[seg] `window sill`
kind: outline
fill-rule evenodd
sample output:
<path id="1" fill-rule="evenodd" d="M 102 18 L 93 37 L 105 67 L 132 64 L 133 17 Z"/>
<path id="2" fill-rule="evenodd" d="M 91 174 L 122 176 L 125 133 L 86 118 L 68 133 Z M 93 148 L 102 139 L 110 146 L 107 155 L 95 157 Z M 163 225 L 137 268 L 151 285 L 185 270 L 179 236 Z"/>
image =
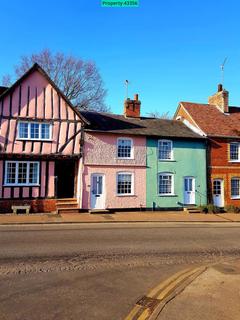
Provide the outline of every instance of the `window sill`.
<path id="1" fill-rule="evenodd" d="M 240 200 L 240 196 L 235 196 L 230 198 L 233 200 Z"/>
<path id="2" fill-rule="evenodd" d="M 179 195 L 173 194 L 158 194 L 159 197 L 176 197 Z"/>
<path id="3" fill-rule="evenodd" d="M 118 194 L 115 196 L 120 197 L 136 197 L 136 195 L 134 194 Z"/>
<path id="4" fill-rule="evenodd" d="M 167 160 L 169 159 L 158 159 L 159 162 L 176 162 L 176 160 L 172 159 Z"/>
<path id="5" fill-rule="evenodd" d="M 17 138 L 16 141 L 29 141 L 34 142 L 32 141 L 37 142 L 53 142 L 53 140 L 51 139 L 31 139 L 25 138 L 27 139 L 23 138 Z"/>
<path id="6" fill-rule="evenodd" d="M 126 158 L 122 157 L 117 157 L 114 159 L 119 160 L 134 160 L 134 158 L 130 157 L 124 157 Z"/>
<path id="7" fill-rule="evenodd" d="M 4 184 L 3 187 L 40 187 L 40 184 Z"/>
<path id="8" fill-rule="evenodd" d="M 234 163 L 240 163 L 240 160 L 230 160 L 227 162 Z"/>

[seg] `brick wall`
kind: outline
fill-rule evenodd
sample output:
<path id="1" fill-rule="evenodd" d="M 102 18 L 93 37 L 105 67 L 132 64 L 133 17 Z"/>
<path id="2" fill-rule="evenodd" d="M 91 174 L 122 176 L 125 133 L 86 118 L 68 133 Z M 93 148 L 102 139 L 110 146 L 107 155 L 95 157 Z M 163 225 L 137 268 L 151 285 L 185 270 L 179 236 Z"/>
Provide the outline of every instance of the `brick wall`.
<path id="1" fill-rule="evenodd" d="M 12 213 L 11 205 L 22 205 L 26 204 L 31 206 L 30 213 L 44 213 L 56 211 L 56 199 L 46 199 L 26 200 L 20 200 L 9 199 L 5 200 L 0 200 L 0 213 Z"/>
<path id="2" fill-rule="evenodd" d="M 222 179 L 224 182 L 224 199 L 225 205 L 231 205 L 240 206 L 240 200 L 236 199 L 231 199 L 231 179 L 234 177 L 240 177 L 240 163 L 235 163 L 229 162 L 229 150 L 230 152 L 229 143 L 232 141 L 236 142 L 236 140 L 228 139 L 222 139 L 218 138 L 209 140 L 210 146 L 210 170 L 211 188 L 212 190 L 213 179 Z"/>

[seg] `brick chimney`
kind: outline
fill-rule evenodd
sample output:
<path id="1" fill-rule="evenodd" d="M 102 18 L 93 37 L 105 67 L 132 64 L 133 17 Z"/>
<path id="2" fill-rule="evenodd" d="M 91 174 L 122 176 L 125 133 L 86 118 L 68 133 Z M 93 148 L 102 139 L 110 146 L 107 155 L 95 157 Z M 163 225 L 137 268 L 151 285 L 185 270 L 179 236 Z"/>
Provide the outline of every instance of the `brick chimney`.
<path id="1" fill-rule="evenodd" d="M 138 100 L 138 94 L 135 94 L 134 96 L 134 100 L 129 99 L 125 100 L 124 105 L 124 116 L 127 117 L 139 118 L 140 116 L 140 110 L 141 102 L 142 101 Z"/>
<path id="2" fill-rule="evenodd" d="M 221 109 L 222 112 L 227 113 L 229 112 L 229 92 L 224 89 L 223 88 L 222 84 L 219 84 L 218 87 L 218 92 L 208 98 L 208 103 L 212 105 L 214 105 Z"/>

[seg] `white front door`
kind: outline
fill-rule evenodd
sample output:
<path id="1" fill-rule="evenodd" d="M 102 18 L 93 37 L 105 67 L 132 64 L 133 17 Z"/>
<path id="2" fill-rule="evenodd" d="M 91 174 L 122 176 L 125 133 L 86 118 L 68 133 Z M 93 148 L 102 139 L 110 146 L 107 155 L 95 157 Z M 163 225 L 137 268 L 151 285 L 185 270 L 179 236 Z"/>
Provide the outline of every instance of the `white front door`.
<path id="1" fill-rule="evenodd" d="M 195 204 L 195 178 L 193 177 L 184 177 L 184 204 Z"/>
<path id="2" fill-rule="evenodd" d="M 104 175 L 102 174 L 92 174 L 91 181 L 91 208 L 94 209 L 104 209 L 105 207 L 105 200 Z"/>
<path id="3" fill-rule="evenodd" d="M 224 206 L 224 195 L 223 180 L 221 179 L 216 179 L 214 180 L 213 181 L 213 203 L 215 206 L 222 207 Z"/>

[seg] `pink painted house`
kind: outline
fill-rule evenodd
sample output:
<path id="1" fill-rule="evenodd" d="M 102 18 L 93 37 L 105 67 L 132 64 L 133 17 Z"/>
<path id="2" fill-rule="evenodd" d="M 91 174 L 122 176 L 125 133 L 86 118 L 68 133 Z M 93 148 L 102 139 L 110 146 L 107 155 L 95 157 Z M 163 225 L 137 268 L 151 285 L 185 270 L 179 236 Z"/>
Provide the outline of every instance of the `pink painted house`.
<path id="1" fill-rule="evenodd" d="M 39 65 L 35 65 L 9 88 L 0 87 L 0 212 L 11 212 L 11 205 L 30 204 L 32 212 L 47 212 L 56 210 L 56 199 L 67 198 L 77 198 L 80 202 L 81 185 L 81 154 L 82 120 L 81 116 Z"/>
<path id="2" fill-rule="evenodd" d="M 84 120 L 89 123 L 85 125 L 83 160 L 84 165 L 82 181 L 83 186 L 82 205 L 82 209 L 116 209 L 133 208 L 140 209 L 146 207 L 146 136 L 139 134 L 141 130 L 139 126 L 140 112 L 140 102 L 136 96 L 136 100 L 127 100 L 125 103 L 125 116 L 103 113 L 90 112 L 90 111 L 80 112 Z"/>

